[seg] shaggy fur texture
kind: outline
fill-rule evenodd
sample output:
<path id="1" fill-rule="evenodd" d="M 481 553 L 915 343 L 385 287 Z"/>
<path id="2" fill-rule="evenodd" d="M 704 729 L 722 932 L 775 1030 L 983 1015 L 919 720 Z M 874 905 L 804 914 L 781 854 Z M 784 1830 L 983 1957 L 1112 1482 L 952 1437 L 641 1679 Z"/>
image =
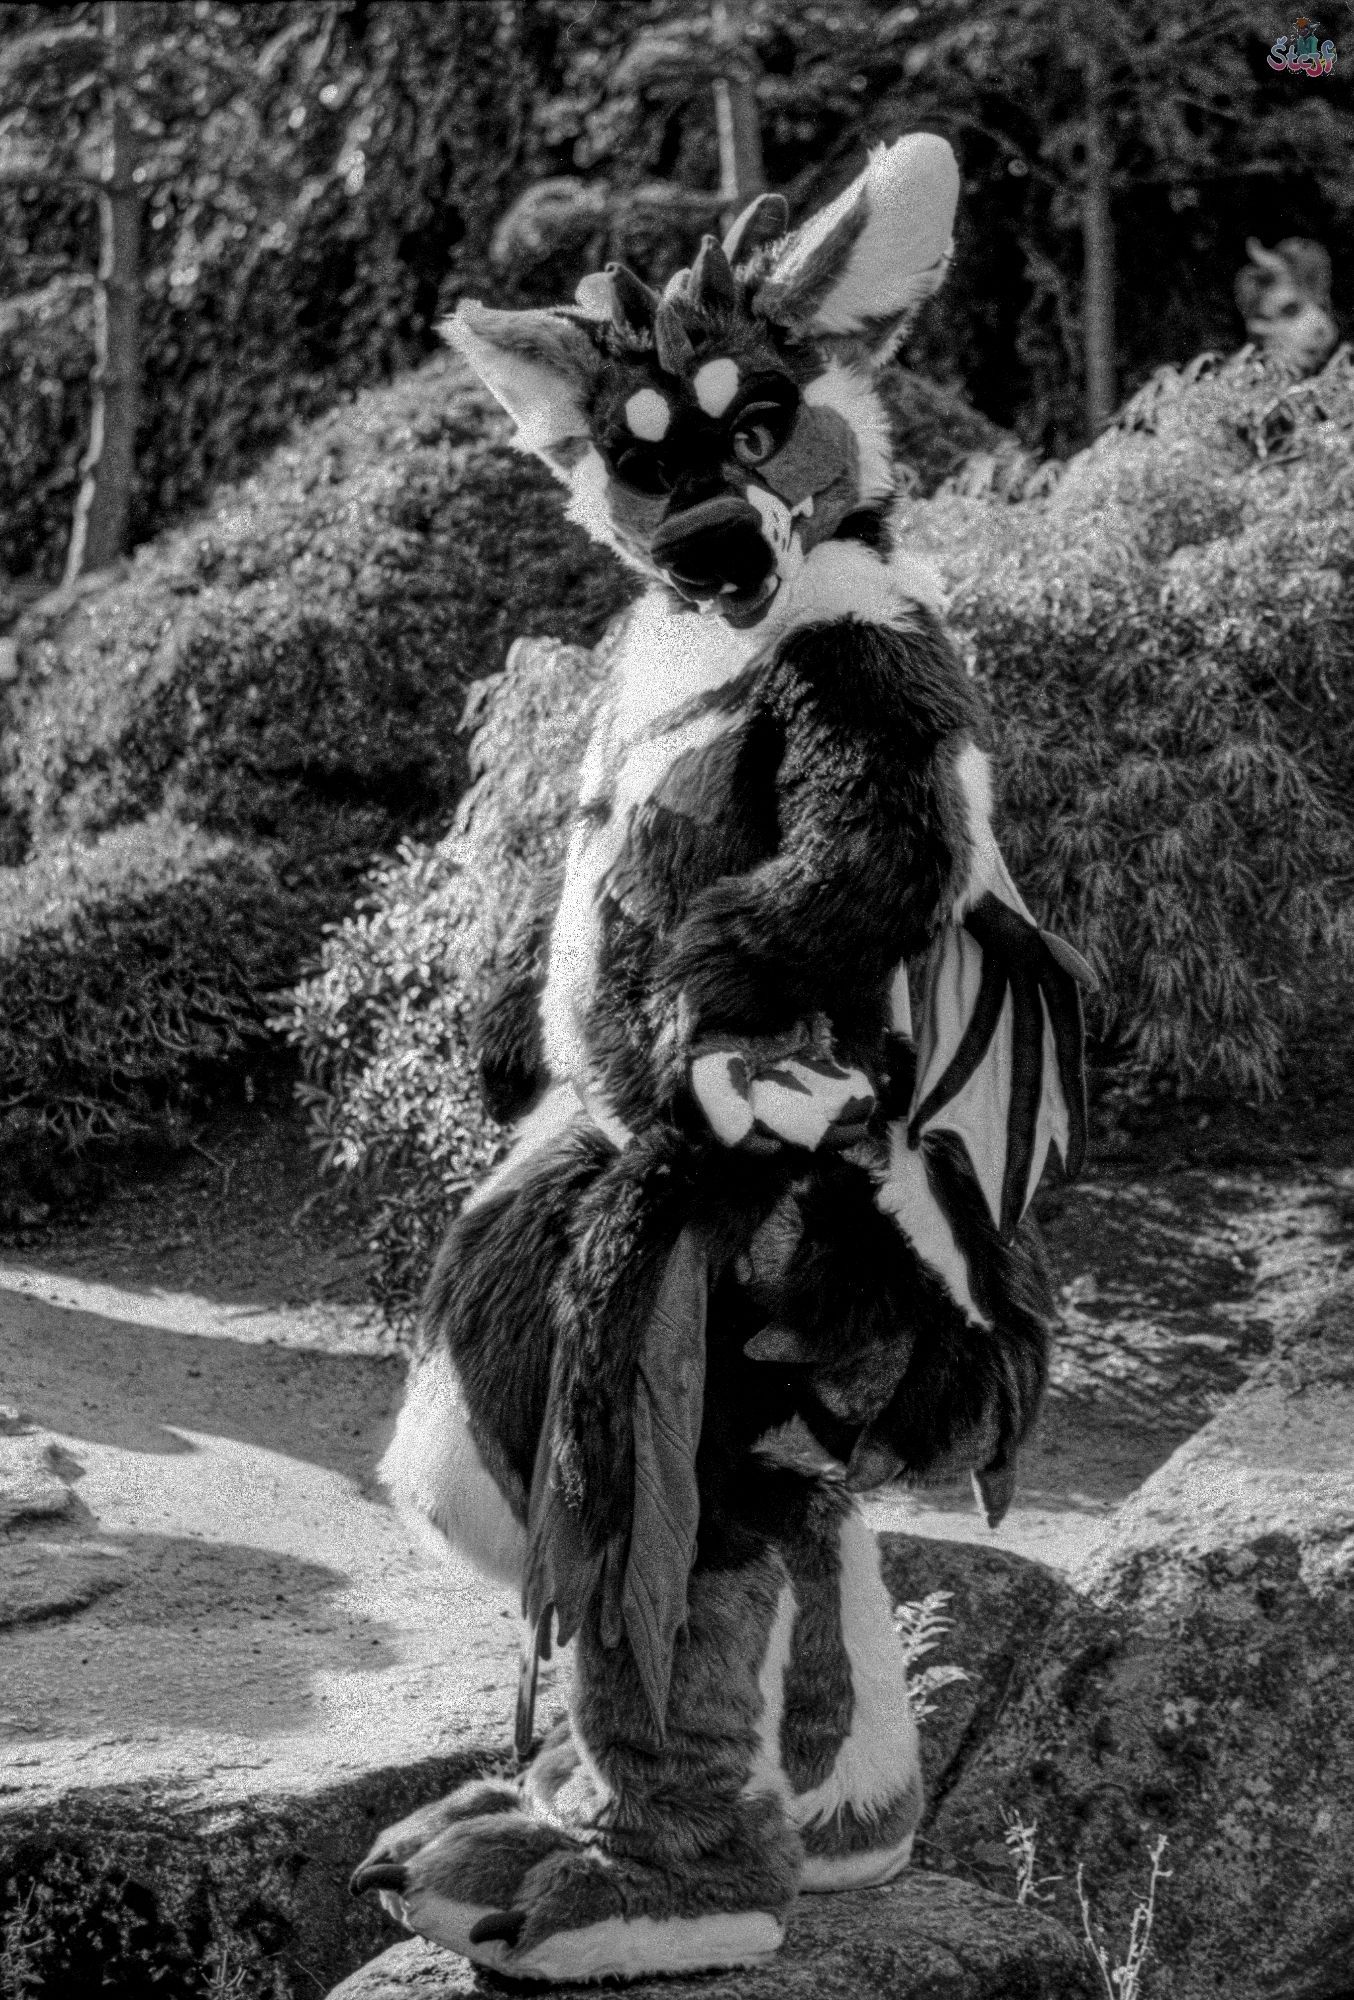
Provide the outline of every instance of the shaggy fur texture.
<path id="1" fill-rule="evenodd" d="M 890 543 L 885 422 L 871 373 L 947 263 L 958 173 L 947 145 L 922 134 L 883 151 L 827 212 L 782 241 L 783 208 L 762 202 L 659 295 L 620 269 L 587 280 L 576 312 L 503 314 L 463 305 L 451 333 L 573 495 L 570 511 L 654 581 L 622 637 L 584 766 L 565 871 L 525 920 L 480 1021 L 482 1075 L 491 1108 L 523 1119 L 513 1151 L 453 1224 L 433 1277 L 409 1401 L 386 1464 L 403 1503 L 520 1574 L 529 1630 L 575 1643 L 570 1724 L 515 1789 L 473 1787 L 384 1835 L 358 1873 L 410 1925 L 511 1976 L 546 1981 L 749 1963 L 776 1947 L 794 1891 L 880 1883 L 906 1863 L 923 1796 L 903 1659 L 853 1488 L 970 1465 L 996 1518 L 1043 1385 L 1051 1309 L 1040 1251 L 1023 1211 L 1050 1143 L 1076 1153 L 1080 1049 L 1075 964 L 1032 923 L 995 846 L 984 715 L 940 622 L 935 584 Z M 908 968 L 930 966 L 915 1046 Z M 818 1452 L 818 1471 L 785 1455 L 795 1436 Z"/>

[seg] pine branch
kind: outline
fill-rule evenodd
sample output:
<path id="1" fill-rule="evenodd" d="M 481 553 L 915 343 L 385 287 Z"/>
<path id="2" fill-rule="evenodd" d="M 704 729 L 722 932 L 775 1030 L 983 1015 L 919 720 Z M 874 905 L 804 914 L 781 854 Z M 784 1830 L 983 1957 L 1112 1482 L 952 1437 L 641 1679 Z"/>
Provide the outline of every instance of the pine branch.
<path id="1" fill-rule="evenodd" d="M 94 57 L 97 63 L 103 48 L 103 37 L 99 28 L 91 23 L 81 22 L 67 25 L 38 28 L 0 44 L 0 87 L 9 82 L 19 82 L 38 72 L 50 77 L 60 72 L 64 79 Z"/>
<path id="2" fill-rule="evenodd" d="M 93 177 L 75 172 L 66 172 L 44 168 L 25 169 L 0 167 L 0 187 L 38 187 L 56 190 L 75 190 L 94 193 L 99 191 L 101 183 Z"/>

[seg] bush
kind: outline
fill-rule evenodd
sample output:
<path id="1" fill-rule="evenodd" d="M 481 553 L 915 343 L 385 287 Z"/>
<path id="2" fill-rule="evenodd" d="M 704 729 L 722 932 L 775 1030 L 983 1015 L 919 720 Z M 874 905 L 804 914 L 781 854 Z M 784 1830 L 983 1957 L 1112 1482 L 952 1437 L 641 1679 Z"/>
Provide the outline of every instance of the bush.
<path id="1" fill-rule="evenodd" d="M 3 587 L 7 575 L 56 570 L 70 536 L 82 454 L 87 440 L 90 369 L 92 365 L 92 285 L 59 278 L 22 296 L 0 301 L 0 521 L 3 525 L 3 564 L 0 568 L 0 618 L 4 615 Z"/>
<path id="2" fill-rule="evenodd" d="M 940 564 L 952 589 L 951 616 L 992 699 L 1006 799 L 1006 838 L 1014 870 L 1039 908 L 1087 952 L 1103 977 L 1091 1018 L 1102 1052 L 1135 1081 L 1180 1090 L 1208 1085 L 1263 1098 L 1278 1083 L 1285 1042 L 1322 1002 L 1354 939 L 1354 425 L 1354 368 L 1346 351 L 1318 377 L 1287 391 L 1252 360 L 1156 377 L 1093 448 L 1076 458 L 1048 497 L 1010 506 L 949 494 L 908 512 L 907 530 Z"/>
<path id="3" fill-rule="evenodd" d="M 1134 1086 L 1185 1090 L 1206 1082 L 1256 1095 L 1275 1086 L 1286 1039 L 1327 992 L 1354 944 L 1354 370 L 1340 357 L 1319 377 L 1287 393 L 1249 362 L 1159 378 L 1051 490 L 1012 503 L 948 489 L 904 509 L 904 533 L 947 573 L 953 627 L 992 697 L 1006 797 L 1002 833 L 1014 870 L 1041 915 L 1088 951 L 1102 976 L 1090 1019 L 1100 1055 Z M 330 936 L 320 976 L 298 989 L 288 1024 L 307 1064 L 314 1121 L 332 1164 L 384 1176 L 375 1243 L 378 1285 L 388 1305 L 401 1310 L 417 1294 L 436 1235 L 499 1141 L 480 1104 L 467 1049 L 467 1025 L 498 942 L 532 875 L 555 856 L 602 662 L 575 648 L 518 647 L 507 674 L 477 693 L 476 782 L 453 834 L 381 871 L 363 914 Z"/>
<path id="4" fill-rule="evenodd" d="M 202 1078 L 241 1055 L 261 1030 L 266 990 L 293 980 L 378 853 L 450 816 L 468 769 L 459 726 L 470 681 L 499 667 L 512 637 L 546 628 L 593 640 L 631 590 L 617 562 L 561 521 L 556 489 L 544 470 L 507 446 L 506 423 L 450 357 L 328 416 L 197 522 L 142 550 L 121 580 L 38 606 L 16 629 L 20 678 L 12 691 L 0 801 L 0 862 L 0 903 L 17 944 L 0 958 L 0 1040 L 12 1173 L 48 1173 L 53 1161 L 189 1114 Z M 48 976 L 77 997 L 75 1026 L 37 997 Z M 65 914 L 52 932 L 53 884 L 64 884 Z M 181 1005 L 190 1024 L 182 1049 L 172 1024 Z M 183 849 L 179 821 L 198 829 Z"/>
<path id="5" fill-rule="evenodd" d="M 229 1064 L 268 1057 L 261 1024 L 268 996 L 302 968 L 301 937 L 314 934 L 323 918 L 312 893 L 287 887 L 273 854 L 200 831 L 163 813 L 82 844 L 67 837 L 22 868 L 0 870 L 0 1206 L 62 1191 L 78 1173 L 75 1161 L 133 1139 L 183 1137 L 192 1112 Z"/>
<path id="6" fill-rule="evenodd" d="M 19 674 L 3 795 L 39 840 L 52 828 L 92 833 L 179 799 L 202 826 L 242 835 L 374 850 L 455 803 L 466 773 L 457 729 L 469 681 L 499 667 L 512 637 L 545 629 L 591 641 L 631 591 L 616 560 L 561 521 L 555 486 L 543 469 L 508 447 L 506 422 L 450 356 L 323 419 L 200 519 L 140 551 L 125 578 L 87 597 L 49 599 L 17 627 Z"/>
<path id="7" fill-rule="evenodd" d="M 484 1111 L 469 1048 L 469 1025 L 503 935 L 540 874 L 562 858 L 577 769 L 588 734 L 607 654 L 543 640 L 515 644 L 503 674 L 475 689 L 466 721 L 478 725 L 471 749 L 472 780 L 449 835 L 434 846 L 409 846 L 375 873 L 361 908 L 328 941 L 321 970 L 293 994 L 291 1010 L 277 1024 L 301 1050 L 313 1131 L 329 1166 L 367 1175 L 380 1184 L 371 1238 L 378 1291 L 395 1312 L 410 1309 L 445 1222 L 498 1151 L 499 1131 Z"/>

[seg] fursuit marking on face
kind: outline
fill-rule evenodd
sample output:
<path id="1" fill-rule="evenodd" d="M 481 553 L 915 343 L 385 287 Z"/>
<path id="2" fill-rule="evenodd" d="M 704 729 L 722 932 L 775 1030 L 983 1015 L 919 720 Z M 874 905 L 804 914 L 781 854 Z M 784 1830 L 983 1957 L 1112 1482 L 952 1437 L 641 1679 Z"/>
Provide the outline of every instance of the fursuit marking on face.
<path id="1" fill-rule="evenodd" d="M 692 385 L 699 406 L 710 417 L 717 418 L 723 415 L 737 395 L 740 384 L 739 372 L 736 363 L 727 357 L 708 361 L 696 371 Z"/>
<path id="2" fill-rule="evenodd" d="M 634 393 L 625 404 L 626 421 L 632 435 L 649 442 L 659 442 L 667 435 L 672 419 L 672 411 L 666 399 L 655 389 L 645 388 Z"/>
<path id="3" fill-rule="evenodd" d="M 792 508 L 760 485 L 750 484 L 745 497 L 760 517 L 762 534 L 774 554 L 778 579 L 782 583 L 797 574 L 804 561 L 804 549 L 794 533 L 795 518 L 800 515 L 811 516 L 813 509 L 812 494 Z"/>
<path id="4" fill-rule="evenodd" d="M 740 219 L 723 246 L 707 236 L 690 269 L 675 274 L 660 295 L 619 264 L 583 279 L 574 306 L 554 311 L 496 312 L 466 301 L 444 330 L 517 421 L 519 439 L 573 488 L 572 517 L 644 573 L 741 631 L 762 623 L 809 553 L 864 509 L 877 514 L 894 487 L 890 433 L 876 378 L 920 302 L 939 286 L 948 263 L 959 182 L 955 158 L 944 139 L 923 132 L 874 149 L 863 172 L 821 213 L 777 236 L 785 206 L 775 199 Z"/>

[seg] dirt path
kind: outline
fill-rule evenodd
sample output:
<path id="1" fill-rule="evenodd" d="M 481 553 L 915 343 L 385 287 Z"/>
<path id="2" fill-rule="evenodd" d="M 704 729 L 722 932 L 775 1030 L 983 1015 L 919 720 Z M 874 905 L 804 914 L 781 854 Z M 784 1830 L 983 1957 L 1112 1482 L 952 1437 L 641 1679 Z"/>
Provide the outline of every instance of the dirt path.
<path id="1" fill-rule="evenodd" d="M 1041 1207 L 1064 1315 L 1046 1407 L 1025 1454 L 1017 1504 L 994 1537 L 978 1517 L 967 1483 L 878 1496 L 870 1505 L 876 1524 L 984 1540 L 1067 1568 L 1093 1542 L 1105 1517 L 1233 1392 L 1286 1316 L 1295 1313 L 1354 1247 L 1354 1152 L 1333 1142 L 1316 1159 L 1245 1166 L 1170 1165 L 1131 1160 L 1096 1165 L 1076 1188 L 1047 1192 Z M 131 1174 L 88 1220 L 0 1238 L 0 1299 L 43 1301 L 84 1315 L 89 1339 L 125 1343 L 135 1327 L 336 1356 L 391 1357 L 397 1344 L 365 1296 L 361 1200 L 338 1197 L 318 1177 L 299 1113 L 242 1117 L 167 1167 Z M 375 1438 L 342 1396 L 334 1399 L 332 1422 L 346 1449 Z M 329 1422 L 323 1397 L 309 1409 L 310 1425 Z"/>
<path id="2" fill-rule="evenodd" d="M 1181 1165 L 1150 1176 L 1139 1162 L 1095 1166 L 1075 1188 L 1054 1190 L 1042 1197 L 1042 1219 L 1063 1312 L 1048 1395 L 1033 1438 L 1024 1450 L 1017 1501 L 995 1536 L 983 1524 L 966 1483 L 873 1501 L 874 1524 L 990 1542 L 1068 1569 L 1093 1545 L 1108 1514 L 1230 1397 L 1285 1322 L 1300 1312 L 1354 1252 L 1354 1165 L 1334 1146 L 1329 1161 L 1242 1168 Z"/>

